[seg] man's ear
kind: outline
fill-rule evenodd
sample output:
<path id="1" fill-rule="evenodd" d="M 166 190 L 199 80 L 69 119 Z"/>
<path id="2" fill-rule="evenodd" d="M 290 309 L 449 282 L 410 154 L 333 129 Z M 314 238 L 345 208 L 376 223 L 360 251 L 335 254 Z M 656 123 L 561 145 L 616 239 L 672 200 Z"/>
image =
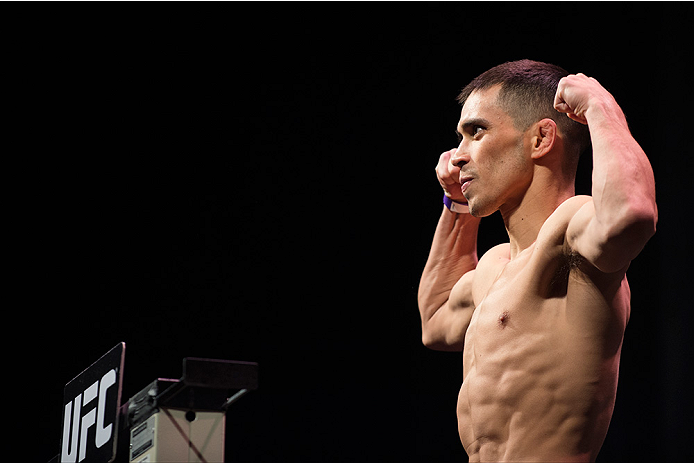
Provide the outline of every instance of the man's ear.
<path id="1" fill-rule="evenodd" d="M 541 158 L 552 150 L 557 137 L 557 129 L 555 121 L 549 118 L 545 118 L 537 122 L 533 127 L 532 141 L 531 150 L 532 148 L 531 158 L 536 160 Z"/>

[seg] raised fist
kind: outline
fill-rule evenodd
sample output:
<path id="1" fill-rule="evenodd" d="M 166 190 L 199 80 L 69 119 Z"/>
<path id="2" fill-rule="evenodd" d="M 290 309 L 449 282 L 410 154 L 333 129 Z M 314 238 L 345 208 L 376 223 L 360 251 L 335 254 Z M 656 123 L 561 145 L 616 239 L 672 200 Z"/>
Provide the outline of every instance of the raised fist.
<path id="1" fill-rule="evenodd" d="M 445 195 L 452 199 L 454 201 L 462 203 L 468 203 L 462 192 L 459 178 L 460 168 L 452 164 L 450 160 L 452 155 L 456 152 L 457 148 L 456 148 L 443 152 L 440 156 L 439 161 L 436 167 L 436 175 Z"/>

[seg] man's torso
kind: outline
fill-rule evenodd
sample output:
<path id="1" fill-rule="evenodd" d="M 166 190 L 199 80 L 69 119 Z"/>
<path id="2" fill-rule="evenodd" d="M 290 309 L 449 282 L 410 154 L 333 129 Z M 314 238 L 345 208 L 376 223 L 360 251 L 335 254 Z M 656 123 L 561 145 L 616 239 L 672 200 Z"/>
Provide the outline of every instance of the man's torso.
<path id="1" fill-rule="evenodd" d="M 543 226 L 535 243 L 510 260 L 509 245 L 501 245 L 491 250 L 481 259 L 476 272 L 472 290 L 476 307 L 466 334 L 463 357 L 464 379 L 459 395 L 458 414 L 460 436 L 471 461 L 506 461 L 526 459 L 552 461 L 593 460 L 604 439 L 614 406 L 621 344 L 629 313 L 629 290 L 625 275 L 602 275 L 576 256 L 566 252 L 563 243 L 568 220 L 586 199 L 572 198 L 561 205 Z"/>

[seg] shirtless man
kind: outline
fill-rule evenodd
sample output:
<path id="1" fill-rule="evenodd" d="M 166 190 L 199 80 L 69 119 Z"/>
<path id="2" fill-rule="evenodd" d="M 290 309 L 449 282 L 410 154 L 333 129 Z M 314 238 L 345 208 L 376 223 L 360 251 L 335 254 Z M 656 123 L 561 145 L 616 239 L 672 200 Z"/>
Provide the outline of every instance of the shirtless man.
<path id="1" fill-rule="evenodd" d="M 460 439 L 471 461 L 594 461 L 607 433 L 614 406 L 622 341 L 630 313 L 630 292 L 626 277 L 627 268 L 656 230 L 657 216 L 653 172 L 644 152 L 630 134 L 625 117 L 615 100 L 596 80 L 581 74 L 570 75 L 557 66 L 525 60 L 496 66 L 471 82 L 458 97 L 463 109 L 457 128 L 461 144 L 441 155 L 435 171 L 446 198 L 420 284 L 418 298 L 424 344 L 433 349 L 463 351 L 463 380 L 457 407 Z M 510 241 L 492 248 L 478 260 L 476 250 L 479 220 L 500 210 Z M 578 154 L 588 144 L 588 130 L 593 152 L 592 196 L 575 196 L 574 184 Z"/>

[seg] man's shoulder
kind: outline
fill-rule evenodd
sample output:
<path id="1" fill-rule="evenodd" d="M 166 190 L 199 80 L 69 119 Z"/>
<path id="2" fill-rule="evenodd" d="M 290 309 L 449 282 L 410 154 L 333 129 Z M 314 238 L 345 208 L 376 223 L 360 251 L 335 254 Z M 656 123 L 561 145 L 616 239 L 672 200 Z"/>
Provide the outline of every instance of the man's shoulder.
<path id="1" fill-rule="evenodd" d="M 552 261 L 561 261 L 563 268 L 586 275 L 596 283 L 620 281 L 624 276 L 627 268 L 608 274 L 604 274 L 588 263 L 586 259 L 575 251 L 569 244 L 570 224 L 573 219 L 582 220 L 593 214 L 593 197 L 584 195 L 569 198 L 557 207 L 553 213 L 546 221 L 539 232 L 536 244 L 536 250 L 543 250 L 533 254 L 533 264 L 542 269 Z"/>
<path id="2" fill-rule="evenodd" d="M 477 267 L 481 266 L 485 267 L 490 266 L 495 266 L 500 263 L 504 263 L 510 260 L 510 243 L 506 242 L 507 243 L 502 243 L 495 246 L 486 251 L 480 259 Z"/>
<path id="3" fill-rule="evenodd" d="M 510 259 L 510 243 L 503 243 L 493 247 L 486 251 L 480 259 L 476 268 L 472 289 L 473 293 L 473 297 L 477 302 L 481 301 L 484 296 L 487 292 L 490 286 Z"/>
<path id="4" fill-rule="evenodd" d="M 586 195 L 577 195 L 567 199 L 562 203 L 558 206 L 553 215 L 556 214 L 562 216 L 567 215 L 572 216 L 584 205 L 589 202 L 593 200 L 592 196 Z"/>
<path id="5" fill-rule="evenodd" d="M 480 259 L 475 271 L 479 279 L 484 280 L 493 279 L 510 259 L 510 244 L 507 242 L 495 246 L 486 251 Z"/>
<path id="6" fill-rule="evenodd" d="M 557 207 L 545 222 L 541 228 L 537 238 L 537 244 L 542 247 L 555 245 L 559 246 L 563 246 L 565 242 L 566 233 L 571 220 L 582 207 L 589 203 L 592 203 L 592 197 L 585 195 L 578 195 L 567 199 Z"/>

